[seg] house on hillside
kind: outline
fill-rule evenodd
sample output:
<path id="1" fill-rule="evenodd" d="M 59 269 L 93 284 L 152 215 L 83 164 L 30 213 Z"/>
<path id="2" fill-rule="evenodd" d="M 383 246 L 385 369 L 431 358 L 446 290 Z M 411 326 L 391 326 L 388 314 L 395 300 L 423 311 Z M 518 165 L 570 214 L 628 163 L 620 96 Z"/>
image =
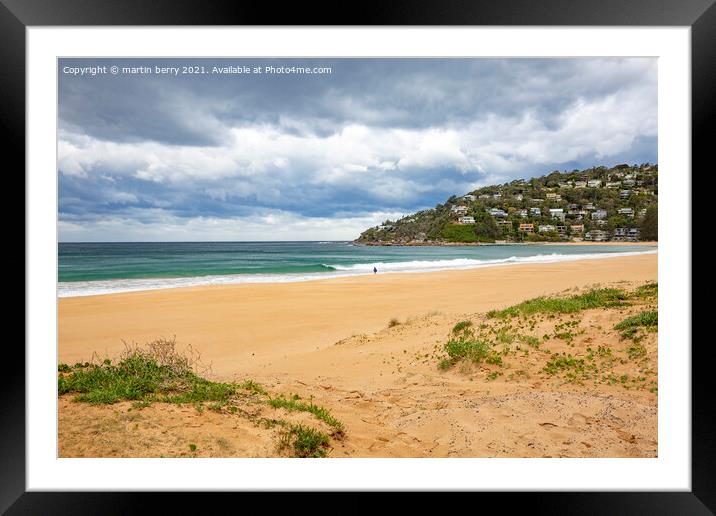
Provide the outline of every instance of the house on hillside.
<path id="1" fill-rule="evenodd" d="M 637 241 L 640 233 L 638 228 L 632 228 L 620 227 L 614 229 L 614 241 Z"/>
<path id="2" fill-rule="evenodd" d="M 587 182 L 587 186 L 591 188 L 597 188 L 601 187 L 602 183 L 602 181 L 598 179 L 592 179 Z"/>
<path id="3" fill-rule="evenodd" d="M 624 215 L 630 218 L 634 218 L 634 212 L 632 208 L 621 208 L 617 210 L 620 215 Z"/>
<path id="4" fill-rule="evenodd" d="M 475 224 L 475 220 L 474 217 L 470 216 L 463 216 L 458 219 L 458 222 L 461 224 Z"/>
<path id="5" fill-rule="evenodd" d="M 452 212 L 458 215 L 463 215 L 467 213 L 468 212 L 468 208 L 469 207 L 460 205 L 461 206 L 453 206 L 451 209 Z"/>
<path id="6" fill-rule="evenodd" d="M 534 231 L 534 224 L 530 223 L 521 223 L 519 226 L 519 231 L 525 232 L 528 233 L 533 233 Z"/>
<path id="7" fill-rule="evenodd" d="M 593 220 L 599 220 L 606 219 L 607 215 L 607 211 L 603 209 L 598 209 L 592 213 L 591 218 Z"/>
<path id="8" fill-rule="evenodd" d="M 532 207 L 534 208 L 530 208 L 530 214 L 534 216 L 541 216 L 541 212 L 540 208 L 536 207 Z"/>
<path id="9" fill-rule="evenodd" d="M 557 219 L 561 221 L 565 221 L 565 217 L 564 210 L 561 208 L 550 208 L 549 211 L 550 215 L 553 219 Z"/>
<path id="10" fill-rule="evenodd" d="M 606 231 L 600 230 L 591 230 L 584 235 L 584 240 L 589 241 L 596 241 L 594 242 L 603 241 L 608 241 L 608 235 Z"/>
<path id="11" fill-rule="evenodd" d="M 493 217 L 506 217 L 507 213 L 503 210 L 498 208 L 493 208 L 488 211 L 488 213 Z"/>
<path id="12" fill-rule="evenodd" d="M 556 230 L 555 226 L 551 225 L 539 225 L 538 228 L 538 232 L 541 233 L 555 232 Z"/>
<path id="13" fill-rule="evenodd" d="M 619 195 L 621 199 L 625 199 L 629 198 L 631 194 L 631 190 L 621 190 L 619 194 Z"/>
<path id="14" fill-rule="evenodd" d="M 476 199 L 476 197 L 474 195 L 468 194 L 461 197 L 465 200 L 470 202 L 474 202 Z"/>

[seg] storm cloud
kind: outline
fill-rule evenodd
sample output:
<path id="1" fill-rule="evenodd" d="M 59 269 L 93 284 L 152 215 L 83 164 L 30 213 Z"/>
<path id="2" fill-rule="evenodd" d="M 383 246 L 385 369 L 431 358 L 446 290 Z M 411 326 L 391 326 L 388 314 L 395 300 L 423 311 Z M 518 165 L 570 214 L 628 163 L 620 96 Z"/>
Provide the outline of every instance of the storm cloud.
<path id="1" fill-rule="evenodd" d="M 657 61 L 651 58 L 505 59 L 61 59 L 59 63 L 59 130 L 58 153 L 60 240 L 180 240 L 351 239 L 371 224 L 443 202 L 450 195 L 464 193 L 478 186 L 576 168 L 657 161 Z M 88 66 L 149 67 L 220 67 L 330 67 L 330 74 L 126 74 L 72 75 L 62 70 Z"/>

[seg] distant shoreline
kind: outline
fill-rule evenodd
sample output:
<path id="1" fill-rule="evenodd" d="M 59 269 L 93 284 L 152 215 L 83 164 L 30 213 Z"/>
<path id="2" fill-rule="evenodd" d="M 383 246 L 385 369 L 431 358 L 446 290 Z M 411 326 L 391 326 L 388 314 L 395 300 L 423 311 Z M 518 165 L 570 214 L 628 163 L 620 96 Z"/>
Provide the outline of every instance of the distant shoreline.
<path id="1" fill-rule="evenodd" d="M 384 243 L 362 242 L 352 241 L 354 245 L 372 246 L 379 247 L 419 247 L 423 246 L 430 247 L 454 247 L 489 246 L 541 246 L 545 245 L 554 246 L 645 246 L 658 247 L 658 241 L 631 242 L 619 241 L 593 242 L 595 241 L 569 242 L 502 242 L 498 243 L 466 242 L 428 242 Z"/>

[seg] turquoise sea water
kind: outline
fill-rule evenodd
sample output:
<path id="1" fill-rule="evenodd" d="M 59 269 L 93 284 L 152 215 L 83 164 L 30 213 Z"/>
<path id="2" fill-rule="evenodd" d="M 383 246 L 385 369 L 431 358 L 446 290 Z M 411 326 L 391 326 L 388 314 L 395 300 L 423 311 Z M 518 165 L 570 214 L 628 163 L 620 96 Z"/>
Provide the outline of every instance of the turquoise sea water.
<path id="1" fill-rule="evenodd" d="M 447 247 L 383 247 L 354 245 L 349 242 L 173 242 L 169 243 L 59 243 L 58 293 L 61 297 L 210 284 L 302 281 L 350 275 L 372 274 L 375 266 L 379 273 L 396 272 L 413 272 L 473 268 L 520 263 L 551 262 L 649 252 L 657 252 L 653 246 L 622 246 L 498 245 Z"/>

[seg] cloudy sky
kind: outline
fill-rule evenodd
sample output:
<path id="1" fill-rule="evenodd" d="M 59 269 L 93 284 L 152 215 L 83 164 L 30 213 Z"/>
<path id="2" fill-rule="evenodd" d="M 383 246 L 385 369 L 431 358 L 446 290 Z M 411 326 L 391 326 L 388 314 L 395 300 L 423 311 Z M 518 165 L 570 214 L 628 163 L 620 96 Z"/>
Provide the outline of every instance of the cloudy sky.
<path id="1" fill-rule="evenodd" d="M 553 171 L 623 163 L 657 162 L 657 61 L 650 58 L 571 59 L 123 59 L 61 59 L 59 65 L 59 131 L 58 152 L 60 241 L 345 240 L 356 238 L 361 231 L 384 220 L 429 207 L 480 186 L 539 176 Z M 268 66 L 330 67 L 324 74 L 276 73 L 213 74 L 213 66 Z M 150 67 L 154 73 L 77 75 L 64 70 L 111 65 Z M 155 74 L 156 67 L 204 66 L 206 73 L 189 75 Z"/>

